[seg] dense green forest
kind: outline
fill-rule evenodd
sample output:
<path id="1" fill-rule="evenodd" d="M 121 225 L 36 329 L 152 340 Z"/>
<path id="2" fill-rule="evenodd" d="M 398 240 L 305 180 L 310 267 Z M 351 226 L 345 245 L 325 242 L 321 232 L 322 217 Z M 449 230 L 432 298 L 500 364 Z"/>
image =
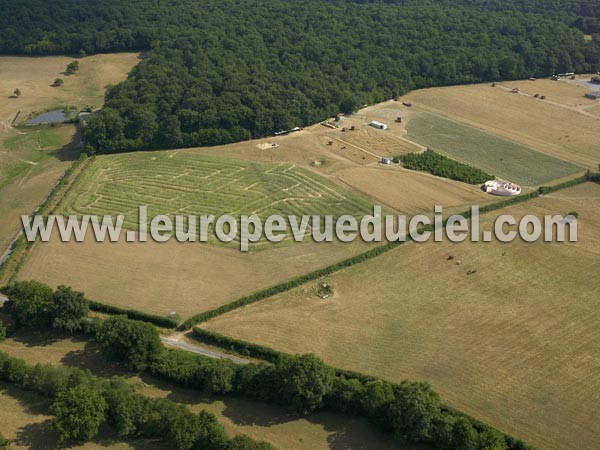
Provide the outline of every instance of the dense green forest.
<path id="1" fill-rule="evenodd" d="M 598 33 L 598 2 L 587 0 L 522 0 L 518 1 L 450 0 L 372 2 L 307 0 L 239 1 L 147 0 L 88 2 L 73 0 L 0 2 L 4 13 L 0 19 L 0 52 L 21 54 L 86 53 L 144 49 L 144 58 L 125 81 L 108 91 L 104 110 L 91 119 L 84 136 L 93 149 L 105 152 L 221 144 L 270 134 L 277 131 L 313 123 L 340 112 L 351 112 L 361 105 L 393 98 L 413 88 L 549 75 L 557 71 L 597 71 L 600 63 L 600 37 L 584 43 L 583 32 Z"/>

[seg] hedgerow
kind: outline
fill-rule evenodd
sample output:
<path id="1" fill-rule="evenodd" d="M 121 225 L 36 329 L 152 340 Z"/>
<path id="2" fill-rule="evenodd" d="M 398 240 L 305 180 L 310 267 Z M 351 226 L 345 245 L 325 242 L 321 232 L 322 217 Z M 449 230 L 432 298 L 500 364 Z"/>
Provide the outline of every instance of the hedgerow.
<path id="1" fill-rule="evenodd" d="M 479 169 L 459 162 L 428 149 L 424 152 L 420 153 L 410 153 L 397 156 L 394 160 L 397 162 L 401 162 L 403 167 L 408 169 L 427 172 L 437 176 L 446 178 L 471 184 L 480 184 L 495 177 Z"/>

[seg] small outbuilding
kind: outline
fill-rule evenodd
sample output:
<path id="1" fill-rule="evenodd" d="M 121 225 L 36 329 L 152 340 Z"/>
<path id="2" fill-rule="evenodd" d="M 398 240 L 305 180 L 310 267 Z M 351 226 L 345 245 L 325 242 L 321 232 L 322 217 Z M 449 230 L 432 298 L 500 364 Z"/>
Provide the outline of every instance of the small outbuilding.
<path id="1" fill-rule="evenodd" d="M 385 130 L 389 127 L 385 124 L 377 121 L 371 121 L 369 125 L 377 129 L 384 130 Z"/>
<path id="2" fill-rule="evenodd" d="M 585 97 L 594 100 L 599 100 L 600 98 L 600 91 L 593 91 L 585 94 Z"/>

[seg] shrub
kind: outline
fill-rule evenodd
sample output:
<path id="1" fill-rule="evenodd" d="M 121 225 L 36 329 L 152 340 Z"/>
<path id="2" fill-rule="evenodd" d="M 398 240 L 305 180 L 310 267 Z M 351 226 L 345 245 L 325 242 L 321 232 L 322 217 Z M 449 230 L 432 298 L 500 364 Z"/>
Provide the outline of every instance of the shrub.
<path id="1" fill-rule="evenodd" d="M 71 75 L 75 73 L 79 70 L 79 62 L 75 60 L 73 61 L 67 65 L 66 72 L 67 74 Z"/>
<path id="2" fill-rule="evenodd" d="M 238 435 L 231 440 L 228 447 L 229 450 L 274 450 L 274 447 L 269 444 L 265 442 L 259 441 L 255 441 L 248 437 L 244 435 Z"/>
<path id="3" fill-rule="evenodd" d="M 52 406 L 52 410 L 57 418 L 54 427 L 59 433 L 62 442 L 69 439 L 80 440 L 88 440 L 93 438 L 97 435 L 101 425 L 106 421 L 106 413 L 108 406 L 106 401 L 97 389 L 87 384 L 83 384 L 59 393 L 55 401 Z"/>
<path id="4" fill-rule="evenodd" d="M 7 331 L 7 330 L 2 321 L 0 319 L 0 342 L 4 341 L 6 339 Z"/>
<path id="5" fill-rule="evenodd" d="M 0 450 L 9 450 L 10 448 L 10 441 L 3 436 L 1 432 L 0 435 Z M 248 449 L 252 449 L 253 447 L 237 447 L 235 448 L 242 449 L 246 448 Z M 257 447 L 255 447 L 255 448 L 259 448 Z"/>
<path id="6" fill-rule="evenodd" d="M 89 301 L 90 310 L 113 315 L 126 315 L 129 319 L 138 320 L 150 323 L 160 327 L 173 329 L 177 327 L 178 323 L 176 320 L 170 318 L 158 316 L 131 309 L 124 309 L 90 300 Z"/>
<path id="7" fill-rule="evenodd" d="M 52 289 L 45 285 L 37 281 L 18 281 L 6 287 L 5 292 L 9 300 L 5 303 L 5 308 L 15 320 L 16 324 L 20 326 L 37 327 L 43 327 L 48 326 L 50 319 L 50 310 L 52 309 L 53 295 Z"/>
<path id="8" fill-rule="evenodd" d="M 99 328 L 97 332 L 96 337 L 105 352 L 109 355 L 124 362 L 131 368 L 137 370 L 145 370 L 164 350 L 162 345 L 156 328 L 149 324 L 144 322 L 131 320 L 124 316 L 116 316 L 105 320 Z"/>

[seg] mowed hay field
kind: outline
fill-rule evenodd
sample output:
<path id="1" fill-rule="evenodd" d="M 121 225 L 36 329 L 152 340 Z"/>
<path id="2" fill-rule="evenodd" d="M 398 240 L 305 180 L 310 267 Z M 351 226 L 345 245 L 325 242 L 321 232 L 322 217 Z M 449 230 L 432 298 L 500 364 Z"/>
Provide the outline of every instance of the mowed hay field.
<path id="1" fill-rule="evenodd" d="M 73 125 L 30 127 L 13 128 L 14 118 L 17 125 L 34 112 L 63 107 L 69 105 L 76 107 L 90 106 L 97 107 L 102 105 L 105 86 L 110 83 L 116 83 L 124 79 L 129 71 L 138 61 L 137 53 L 97 55 L 79 59 L 80 69 L 76 75 L 66 76 L 61 74 L 72 59 L 67 57 L 18 57 L 0 56 L 0 144 L 0 248 L 4 249 L 21 227 L 19 215 L 31 213 L 40 203 L 56 181 L 70 165 L 81 150 L 78 146 L 80 140 Z M 65 79 L 65 84 L 58 88 L 50 86 L 56 77 Z M 15 87 L 22 91 L 20 98 L 11 98 Z"/>
<path id="2" fill-rule="evenodd" d="M 556 82 L 538 80 L 527 87 L 525 93 L 547 95 L 547 101 L 536 99 L 529 95 L 510 93 L 513 83 L 504 83 L 493 88 L 488 84 L 447 87 L 417 90 L 406 95 L 402 100 L 414 102 L 416 110 L 432 112 L 464 123 L 526 146 L 591 169 L 596 170 L 600 161 L 600 120 L 586 111 L 582 112 L 564 99 L 566 94 L 563 85 Z M 579 101 L 585 92 L 577 86 L 573 86 L 572 94 L 574 101 Z M 554 102 L 553 95 L 554 89 L 559 90 L 560 94 Z"/>
<path id="3" fill-rule="evenodd" d="M 124 238 L 118 243 L 104 242 L 99 244 L 89 235 L 83 243 L 74 242 L 62 243 L 56 233 L 48 243 L 36 243 L 18 276 L 22 280 L 35 279 L 54 287 L 63 284 L 84 292 L 88 298 L 112 305 L 163 315 L 175 312 L 183 318 L 221 305 L 258 290 L 325 266 L 367 249 L 368 244 L 356 242 L 352 244 L 307 242 L 302 244 L 288 245 L 256 252 L 242 253 L 237 249 L 203 243 L 180 243 L 174 240 L 164 243 L 157 243 L 153 241 L 127 243 Z"/>
<path id="4" fill-rule="evenodd" d="M 481 191 L 480 187 L 433 176 L 425 173 L 403 169 L 395 165 L 391 167 L 364 167 L 350 168 L 338 171 L 335 175 L 339 180 L 356 190 L 373 198 L 383 205 L 406 214 L 429 213 L 433 214 L 434 206 L 439 205 L 457 210 L 466 210 L 473 204 L 481 204 L 498 200 Z"/>
<path id="5" fill-rule="evenodd" d="M 567 162 L 477 129 L 440 116 L 428 113 L 419 113 L 413 116 L 407 127 L 407 137 L 438 152 L 464 163 L 481 169 L 497 177 L 530 187 L 536 186 L 580 172 L 582 168 Z"/>
<path id="6" fill-rule="evenodd" d="M 216 216 L 230 214 L 235 216 L 255 214 L 264 219 L 273 214 L 289 215 L 318 214 L 330 214 L 334 216 L 350 214 L 358 217 L 373 210 L 371 204 L 358 196 L 342 189 L 329 181 L 291 163 L 270 164 L 206 156 L 193 151 L 165 151 L 161 152 L 139 152 L 98 158 L 66 196 L 62 210 L 66 214 L 126 214 L 125 226 L 131 229 L 137 229 L 138 206 L 147 204 L 149 217 L 160 214 L 172 216 L 179 214 L 212 214 Z"/>
<path id="7" fill-rule="evenodd" d="M 390 435 L 378 431 L 365 420 L 328 412 L 319 412 L 306 417 L 300 417 L 289 413 L 281 407 L 239 398 L 209 397 L 200 392 L 179 387 L 147 375 L 137 376 L 110 362 L 100 352 L 97 344 L 76 338 L 62 336 L 58 333 L 33 333 L 20 330 L 17 335 L 0 343 L 0 350 L 24 359 L 30 364 L 43 363 L 64 365 L 88 369 L 95 375 L 104 377 L 117 376 L 127 377 L 136 384 L 140 393 L 150 397 L 165 397 L 188 406 L 194 413 L 204 409 L 214 414 L 230 435 L 245 434 L 259 440 L 266 440 L 279 449 L 316 450 L 335 448 L 354 449 L 375 448 L 385 450 L 410 450 L 415 448 L 396 444 Z M 20 436 L 23 444 L 33 436 L 52 442 L 55 437 L 49 429 L 47 410 L 40 408 L 39 414 L 30 414 L 33 404 L 26 401 L 29 397 L 37 399 L 34 393 L 23 393 L 7 385 L 0 384 L 0 399 L 7 408 L 0 408 L 0 432 L 11 439 Z M 156 444 L 145 441 L 127 444 L 109 443 L 105 437 L 98 442 L 85 444 L 82 448 L 90 449 L 107 447 L 111 449 L 146 448 L 161 448 Z M 45 426 L 29 425 L 41 421 Z M 50 448 L 48 444 L 32 448 Z"/>
<path id="8" fill-rule="evenodd" d="M 216 307 L 257 290 L 327 265 L 369 248 L 366 243 L 324 245 L 311 242 L 283 246 L 264 243 L 260 252 L 241 253 L 238 249 L 207 243 L 180 243 L 173 239 L 167 243 L 145 242 L 126 243 L 124 232 L 119 243 L 97 243 L 89 232 L 85 242 L 62 243 L 56 233 L 48 243 L 37 243 L 19 274 L 19 279 L 37 279 L 52 286 L 66 284 L 83 291 L 89 298 L 114 305 L 165 315 L 173 311 L 184 317 Z M 327 180 L 288 163 L 270 164 L 210 157 L 195 152 L 173 151 L 169 152 L 153 152 L 99 157 L 70 190 L 60 212 L 82 214 L 128 214 L 131 230 L 136 228 L 138 205 L 149 205 L 149 217 L 158 214 L 258 214 L 264 217 L 269 214 L 372 214 L 370 203 Z"/>
<path id="9" fill-rule="evenodd" d="M 393 251 L 328 277 L 335 292 L 334 298 L 324 301 L 315 296 L 316 282 L 221 316 L 203 325 L 208 329 L 292 353 L 315 352 L 332 365 L 378 375 L 397 382 L 406 378 L 431 382 L 444 401 L 540 448 L 549 449 L 600 449 L 596 407 L 600 401 L 600 256 L 600 185 L 587 183 L 502 210 L 496 214 L 565 214 L 574 210 L 579 213 L 579 242 L 571 243 L 450 243 L 406 244 Z M 482 229 L 491 218 L 489 214 L 482 218 Z M 468 270 L 478 270 L 475 275 L 467 275 Z"/>

